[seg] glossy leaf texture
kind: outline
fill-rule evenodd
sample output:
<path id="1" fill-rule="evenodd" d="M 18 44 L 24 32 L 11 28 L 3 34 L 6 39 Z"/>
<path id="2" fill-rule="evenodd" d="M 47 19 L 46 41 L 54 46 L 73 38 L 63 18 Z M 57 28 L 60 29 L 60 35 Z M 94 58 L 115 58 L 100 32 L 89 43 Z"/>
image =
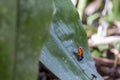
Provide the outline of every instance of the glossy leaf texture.
<path id="1" fill-rule="evenodd" d="M 97 73 L 93 59 L 91 58 L 90 51 L 88 47 L 86 35 L 81 23 L 78 13 L 76 9 L 73 5 L 70 0 L 54 0 L 55 2 L 55 4 L 56 12 L 51 26 L 50 33 L 49 37 L 43 48 L 41 52 L 40 61 L 43 64 L 53 73 L 61 80 L 102 80 L 104 79 Z M 84 51 L 84 56 L 83 60 L 79 61 L 77 59 L 73 53 L 74 53 L 74 50 L 76 53 L 79 47 L 82 47 Z M 93 75 L 96 76 L 96 79 L 93 76 Z"/>
<path id="2" fill-rule="evenodd" d="M 53 0 L 9 0 L 0 0 L 0 41 L 0 80 L 37 80 L 38 74 L 38 70 L 39 52 L 48 35 L 49 30 L 51 21 L 53 16 Z"/>

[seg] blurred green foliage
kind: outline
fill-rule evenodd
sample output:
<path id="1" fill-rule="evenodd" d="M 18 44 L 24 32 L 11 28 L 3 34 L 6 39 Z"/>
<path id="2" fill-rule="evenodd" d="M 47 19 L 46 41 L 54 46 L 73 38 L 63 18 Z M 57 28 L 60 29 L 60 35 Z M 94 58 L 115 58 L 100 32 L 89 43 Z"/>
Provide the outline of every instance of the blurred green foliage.
<path id="1" fill-rule="evenodd" d="M 39 52 L 41 48 L 47 37 L 49 31 L 49 27 L 53 16 L 53 1 L 51 0 L 33 0 L 35 1 L 27 0 L 0 0 L 0 80 L 37 80 L 38 72 L 38 60 Z"/>

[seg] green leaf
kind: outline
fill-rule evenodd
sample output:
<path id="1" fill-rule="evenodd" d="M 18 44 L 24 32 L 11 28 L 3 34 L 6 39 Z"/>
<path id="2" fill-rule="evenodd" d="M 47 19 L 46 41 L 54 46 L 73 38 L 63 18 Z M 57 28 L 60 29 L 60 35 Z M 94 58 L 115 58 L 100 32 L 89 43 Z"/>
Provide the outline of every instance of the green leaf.
<path id="1" fill-rule="evenodd" d="M 13 72 L 14 61 L 15 45 L 15 37 L 16 21 L 16 0 L 0 0 L 0 80 L 12 80 Z"/>
<path id="2" fill-rule="evenodd" d="M 49 31 L 50 23 L 52 19 L 53 15 L 53 1 L 51 0 L 9 0 L 0 0 L 0 80 L 37 80 L 38 73 L 38 69 L 39 51 L 41 48 L 47 37 Z"/>
<path id="3" fill-rule="evenodd" d="M 98 13 L 96 13 L 92 15 L 87 18 L 87 24 L 92 25 L 93 21 L 99 17 L 101 15 Z"/>
<path id="4" fill-rule="evenodd" d="M 113 11 L 114 20 L 116 20 L 120 21 L 120 16 L 119 18 L 120 12 L 120 0 L 113 0 L 113 6 L 112 13 Z M 111 16 L 111 15 L 110 14 L 110 16 Z"/>
<path id="5" fill-rule="evenodd" d="M 43 64 L 53 73 L 61 80 L 95 80 L 91 78 L 93 74 L 98 77 L 97 78 L 96 80 L 103 80 L 103 78 L 98 74 L 96 70 L 95 65 L 92 58 L 91 59 L 90 51 L 88 47 L 86 35 L 81 23 L 79 16 L 76 9 L 74 7 L 70 1 L 71 0 L 55 0 L 55 5 L 56 11 L 53 22 L 52 23 L 49 38 L 47 42 L 45 44 L 41 52 L 40 61 Z M 74 54 L 73 55 L 73 51 L 77 51 L 80 46 L 83 47 L 84 51 L 84 57 L 82 61 L 78 61 Z"/>
<path id="6" fill-rule="evenodd" d="M 102 53 L 96 50 L 95 49 L 92 53 L 92 55 L 100 57 L 102 56 Z"/>

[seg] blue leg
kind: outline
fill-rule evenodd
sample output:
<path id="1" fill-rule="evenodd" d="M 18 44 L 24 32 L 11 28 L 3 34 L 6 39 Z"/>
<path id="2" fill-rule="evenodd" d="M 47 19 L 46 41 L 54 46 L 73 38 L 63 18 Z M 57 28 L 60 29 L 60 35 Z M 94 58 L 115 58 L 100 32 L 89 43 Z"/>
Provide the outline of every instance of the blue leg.
<path id="1" fill-rule="evenodd" d="M 78 58 L 78 61 L 80 61 L 85 57 L 82 56 Z"/>

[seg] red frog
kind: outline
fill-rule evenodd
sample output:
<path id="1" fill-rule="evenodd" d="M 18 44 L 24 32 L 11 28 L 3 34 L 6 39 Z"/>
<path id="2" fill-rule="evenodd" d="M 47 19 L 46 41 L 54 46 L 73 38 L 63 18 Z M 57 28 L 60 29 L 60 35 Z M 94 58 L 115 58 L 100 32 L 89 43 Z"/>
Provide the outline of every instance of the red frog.
<path id="1" fill-rule="evenodd" d="M 84 51 L 82 47 L 79 47 L 77 54 L 75 51 L 74 53 L 77 57 L 79 62 L 80 61 L 85 57 L 83 57 L 84 53 Z"/>

